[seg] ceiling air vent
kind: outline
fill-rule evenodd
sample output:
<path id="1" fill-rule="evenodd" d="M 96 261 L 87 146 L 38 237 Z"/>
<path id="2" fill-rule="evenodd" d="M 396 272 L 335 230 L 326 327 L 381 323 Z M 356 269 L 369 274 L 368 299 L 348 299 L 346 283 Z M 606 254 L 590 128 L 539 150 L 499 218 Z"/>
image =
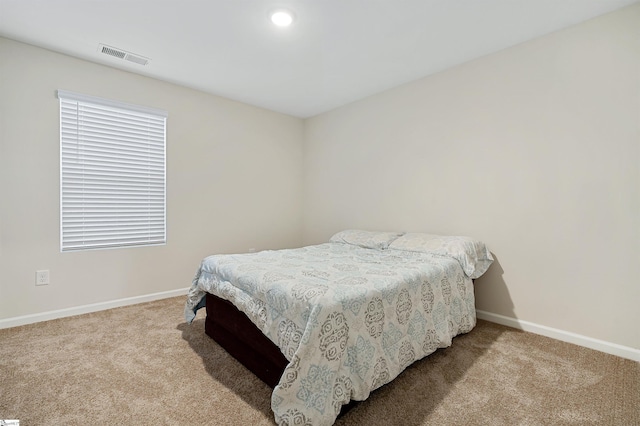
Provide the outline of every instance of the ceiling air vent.
<path id="1" fill-rule="evenodd" d="M 116 48 L 102 44 L 99 44 L 98 50 L 102 53 L 121 59 L 136 63 L 140 65 L 147 65 L 150 59 Z"/>

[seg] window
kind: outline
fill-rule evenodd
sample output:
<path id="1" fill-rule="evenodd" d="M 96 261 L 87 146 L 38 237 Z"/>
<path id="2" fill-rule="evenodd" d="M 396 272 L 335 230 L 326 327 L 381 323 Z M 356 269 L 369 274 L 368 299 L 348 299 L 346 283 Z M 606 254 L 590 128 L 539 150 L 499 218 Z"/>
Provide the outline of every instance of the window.
<path id="1" fill-rule="evenodd" d="M 59 90 L 58 97 L 60 101 L 61 227 L 61 251 L 67 251 L 117 247 L 166 244 L 166 181 L 165 177 L 166 125 L 167 112 Z"/>

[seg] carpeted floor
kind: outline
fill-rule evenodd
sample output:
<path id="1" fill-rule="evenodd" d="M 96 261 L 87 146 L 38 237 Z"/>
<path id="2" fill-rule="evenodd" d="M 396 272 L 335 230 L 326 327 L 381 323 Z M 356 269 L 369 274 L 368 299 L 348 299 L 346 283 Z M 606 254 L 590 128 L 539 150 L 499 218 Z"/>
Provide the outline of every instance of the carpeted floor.
<path id="1" fill-rule="evenodd" d="M 8 329 L 0 330 L 0 419 L 20 419 L 20 426 L 43 425 L 178 425 L 274 425 L 270 404 L 271 390 L 204 334 L 203 311 L 192 325 L 187 325 L 182 317 L 184 298 L 180 297 Z M 437 352 L 411 366 L 393 382 L 374 392 L 368 400 L 357 405 L 337 421 L 335 425 L 396 425 L 401 426 L 446 425 L 640 425 L 640 363 L 479 320 L 477 327 L 469 334 L 455 338 L 452 347 Z"/>

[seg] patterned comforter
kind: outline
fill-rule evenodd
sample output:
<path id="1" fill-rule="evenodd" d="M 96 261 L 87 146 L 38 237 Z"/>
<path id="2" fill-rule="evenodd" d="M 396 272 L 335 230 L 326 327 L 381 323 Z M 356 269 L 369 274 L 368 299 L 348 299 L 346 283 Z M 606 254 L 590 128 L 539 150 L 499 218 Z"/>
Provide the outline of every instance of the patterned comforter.
<path id="1" fill-rule="evenodd" d="M 464 272 L 458 260 L 444 255 L 403 250 L 365 248 L 350 244 L 332 242 L 303 248 L 234 255 L 214 255 L 204 259 L 193 281 L 185 308 L 187 322 L 193 321 L 195 308 L 207 292 L 230 301 L 250 318 L 266 336 L 276 344 L 290 362 L 272 394 L 272 407 L 277 423 L 281 425 L 333 425 L 342 405 L 352 400 L 364 400 L 375 389 L 391 381 L 409 365 L 440 348 L 450 346 L 453 336 L 471 331 L 476 322 L 472 281 Z"/>

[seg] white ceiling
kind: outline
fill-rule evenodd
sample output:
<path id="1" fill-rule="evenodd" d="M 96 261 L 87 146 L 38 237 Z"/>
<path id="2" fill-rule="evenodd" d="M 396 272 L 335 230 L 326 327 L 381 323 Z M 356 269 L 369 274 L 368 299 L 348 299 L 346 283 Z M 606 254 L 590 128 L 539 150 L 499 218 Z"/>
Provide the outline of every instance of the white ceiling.
<path id="1" fill-rule="evenodd" d="M 89 0 L 0 0 L 0 35 L 99 63 L 164 80 L 243 102 L 299 117 L 308 117 L 405 83 L 634 3 L 638 0 Z M 98 53 L 99 42 L 152 59 L 148 65 L 143 66 Z M 294 24 L 286 29 L 276 27 L 268 20 L 268 11 L 279 7 L 289 8 L 297 15 Z"/>

